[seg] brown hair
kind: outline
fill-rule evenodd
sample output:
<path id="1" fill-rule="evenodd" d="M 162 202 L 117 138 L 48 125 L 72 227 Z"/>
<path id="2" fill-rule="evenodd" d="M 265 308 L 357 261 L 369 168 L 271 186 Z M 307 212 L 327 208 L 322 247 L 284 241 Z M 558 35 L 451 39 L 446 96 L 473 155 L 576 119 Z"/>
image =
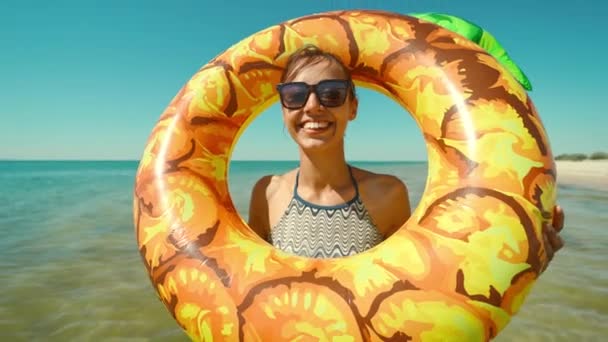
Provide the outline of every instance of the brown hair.
<path id="1" fill-rule="evenodd" d="M 340 66 L 346 79 L 351 82 L 351 95 L 354 100 L 356 94 L 351 72 L 337 56 L 331 53 L 322 50 L 316 46 L 311 44 L 307 44 L 293 53 L 289 58 L 281 78 L 281 82 L 287 82 L 293 79 L 304 67 L 317 64 L 323 61 L 328 61 L 336 64 Z"/>

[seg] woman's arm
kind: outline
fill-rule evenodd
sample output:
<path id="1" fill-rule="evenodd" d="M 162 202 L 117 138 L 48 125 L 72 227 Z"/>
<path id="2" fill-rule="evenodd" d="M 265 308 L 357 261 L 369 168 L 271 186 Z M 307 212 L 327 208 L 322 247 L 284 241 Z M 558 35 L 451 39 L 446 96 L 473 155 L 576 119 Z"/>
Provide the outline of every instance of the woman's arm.
<path id="1" fill-rule="evenodd" d="M 273 176 L 264 176 L 256 182 L 252 191 L 249 208 L 249 217 L 248 226 L 262 238 L 268 242 L 269 231 L 270 233 L 269 220 L 269 213 L 268 206 L 267 189 Z"/>
<path id="2" fill-rule="evenodd" d="M 401 180 L 394 176 L 391 181 L 392 184 L 389 187 L 390 191 L 387 191 L 388 197 L 388 205 L 387 212 L 390 213 L 392 219 L 389 228 L 385 233 L 385 238 L 387 238 L 396 232 L 411 216 L 411 212 L 408 189 L 406 185 Z"/>

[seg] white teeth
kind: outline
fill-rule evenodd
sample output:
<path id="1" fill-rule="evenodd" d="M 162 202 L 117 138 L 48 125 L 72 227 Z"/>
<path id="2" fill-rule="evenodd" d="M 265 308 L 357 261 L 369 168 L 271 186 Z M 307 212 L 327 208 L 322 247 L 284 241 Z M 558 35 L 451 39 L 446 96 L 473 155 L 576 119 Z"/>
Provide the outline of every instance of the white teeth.
<path id="1" fill-rule="evenodd" d="M 325 128 L 329 126 L 329 123 L 327 122 L 306 122 L 303 127 L 307 129 L 314 129 Z"/>

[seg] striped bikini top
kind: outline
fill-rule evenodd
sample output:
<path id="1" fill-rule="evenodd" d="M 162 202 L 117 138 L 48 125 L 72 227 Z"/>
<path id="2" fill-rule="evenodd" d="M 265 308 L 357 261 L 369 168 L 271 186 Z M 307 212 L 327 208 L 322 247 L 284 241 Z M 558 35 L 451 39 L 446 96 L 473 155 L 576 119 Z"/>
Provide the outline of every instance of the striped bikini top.
<path id="1" fill-rule="evenodd" d="M 306 257 L 319 258 L 331 258 L 342 257 L 359 253 L 373 247 L 383 241 L 383 236 L 373 223 L 369 214 L 360 198 L 357 184 L 349 165 L 349 171 L 356 193 L 350 201 L 339 205 L 327 206 L 315 205 L 301 198 L 297 192 L 299 177 L 299 170 L 296 176 L 292 199 L 276 226 L 271 229 L 270 236 L 270 242 L 276 247 L 288 253 Z"/>

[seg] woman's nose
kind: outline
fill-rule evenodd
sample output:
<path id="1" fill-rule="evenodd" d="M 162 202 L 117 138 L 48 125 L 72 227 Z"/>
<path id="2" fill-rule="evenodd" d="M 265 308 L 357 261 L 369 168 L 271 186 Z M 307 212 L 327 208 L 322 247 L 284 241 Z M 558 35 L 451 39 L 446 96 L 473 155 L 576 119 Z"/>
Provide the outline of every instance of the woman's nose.
<path id="1" fill-rule="evenodd" d="M 321 108 L 321 104 L 318 98 L 315 93 L 316 92 L 311 92 L 305 104 L 304 109 L 305 112 L 314 113 L 318 113 Z"/>

